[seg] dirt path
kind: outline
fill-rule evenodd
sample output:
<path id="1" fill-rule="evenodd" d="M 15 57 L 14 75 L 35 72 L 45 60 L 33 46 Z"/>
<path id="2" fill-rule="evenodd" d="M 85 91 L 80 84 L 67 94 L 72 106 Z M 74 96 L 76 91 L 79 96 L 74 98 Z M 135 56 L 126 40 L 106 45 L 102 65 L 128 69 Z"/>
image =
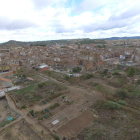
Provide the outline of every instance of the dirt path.
<path id="1" fill-rule="evenodd" d="M 13 110 L 15 110 L 20 114 L 21 114 L 22 117 L 19 119 L 23 118 L 30 124 L 33 126 L 36 131 L 40 133 L 42 129 L 44 132 L 44 133 L 48 134 L 50 132 L 40 124 L 39 125 L 38 121 L 35 121 L 37 120 L 30 118 L 32 117 L 27 116 L 27 113 L 29 113 L 29 110 L 27 109 L 21 110 L 17 108 L 10 96 L 6 93 L 6 97 L 10 106 Z"/>
<path id="2" fill-rule="evenodd" d="M 36 74 L 41 77 L 42 77 L 47 80 L 49 79 L 62 85 L 66 86 L 70 91 L 71 98 L 73 98 L 76 103 L 80 105 L 81 104 L 85 105 L 83 104 L 87 101 L 85 101 L 85 97 L 87 98 L 90 103 L 94 101 L 95 100 L 101 99 L 105 99 L 103 95 L 99 93 L 98 93 L 95 91 L 91 91 L 87 89 L 83 89 L 82 87 L 76 86 L 71 86 L 71 85 L 67 83 L 63 83 L 59 81 L 57 81 L 57 80 L 50 77 L 45 76 L 42 74 Z M 6 93 L 6 97 L 10 107 L 14 110 L 20 114 L 21 114 L 22 117 L 19 119 L 23 118 L 30 124 L 31 124 L 35 131 L 39 134 L 41 134 L 42 129 L 43 130 L 45 135 L 50 134 L 50 130 L 49 130 L 42 125 L 41 125 L 37 119 L 34 119 L 29 116 L 26 115 L 28 114 L 30 110 L 27 108 L 28 109 L 23 109 L 21 110 L 17 108 L 15 104 L 11 98 L 8 93 Z M 36 109 L 38 110 L 42 109 L 42 108 L 41 106 Z M 36 104 L 35 106 L 37 107 Z M 49 107 L 49 104 L 48 105 Z"/>

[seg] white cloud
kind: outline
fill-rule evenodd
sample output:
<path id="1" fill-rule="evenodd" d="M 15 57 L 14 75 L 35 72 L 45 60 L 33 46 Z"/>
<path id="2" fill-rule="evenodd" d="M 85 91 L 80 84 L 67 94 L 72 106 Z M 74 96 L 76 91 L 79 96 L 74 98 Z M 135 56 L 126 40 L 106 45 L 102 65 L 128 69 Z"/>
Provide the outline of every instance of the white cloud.
<path id="1" fill-rule="evenodd" d="M 76 7 L 76 0 L 71 1 L 69 0 L 23 0 L 25 1 L 17 0 L 0 0 L 0 37 L 1 35 L 0 41 L 4 41 L 12 39 L 17 40 L 41 40 L 56 39 L 88 37 L 91 38 L 105 37 L 126 35 L 131 35 L 134 31 L 137 36 L 139 27 L 140 17 L 139 13 L 140 13 L 139 7 L 140 3 L 138 0 L 103 0 L 94 1 L 92 0 L 82 0 L 78 7 Z M 74 13 L 77 11 L 78 13 Z"/>

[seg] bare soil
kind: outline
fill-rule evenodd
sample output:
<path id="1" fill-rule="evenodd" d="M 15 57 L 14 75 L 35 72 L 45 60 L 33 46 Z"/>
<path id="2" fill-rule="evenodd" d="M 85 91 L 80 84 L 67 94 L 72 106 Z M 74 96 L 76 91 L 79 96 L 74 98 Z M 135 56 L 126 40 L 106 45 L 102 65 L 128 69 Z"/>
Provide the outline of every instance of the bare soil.
<path id="1" fill-rule="evenodd" d="M 0 113 L 1 111 L 0 116 L 0 123 L 4 122 L 2 121 L 7 121 L 7 118 L 11 116 L 11 117 L 15 118 L 15 119 L 19 117 L 19 114 L 12 110 L 9 106 L 6 99 L 2 100 L 0 102 Z"/>
<path id="2" fill-rule="evenodd" d="M 42 139 L 31 127 L 23 118 L 22 120 L 21 120 L 18 122 L 17 122 L 10 126 L 4 129 L 0 132 L 0 140 L 32 140 L 30 139 L 37 140 L 42 140 Z"/>
<path id="3" fill-rule="evenodd" d="M 70 138 L 77 135 L 82 129 L 88 125 L 93 122 L 94 119 L 93 114 L 94 113 L 92 113 L 88 110 L 85 111 L 80 115 L 71 120 L 57 130 L 57 132 L 62 136 L 66 136 L 64 137 Z"/>

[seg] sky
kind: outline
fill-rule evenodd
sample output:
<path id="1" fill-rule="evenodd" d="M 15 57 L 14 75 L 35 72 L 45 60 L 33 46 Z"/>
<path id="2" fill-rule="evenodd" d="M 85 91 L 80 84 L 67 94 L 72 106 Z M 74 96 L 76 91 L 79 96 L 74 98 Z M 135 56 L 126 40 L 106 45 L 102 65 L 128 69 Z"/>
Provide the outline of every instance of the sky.
<path id="1" fill-rule="evenodd" d="M 115 37 L 132 36 L 140 36 L 140 0 L 0 0 L 0 42 L 5 42 L 9 40 L 28 41 L 54 40 L 63 39 L 88 38 L 94 39 L 101 38 Z"/>

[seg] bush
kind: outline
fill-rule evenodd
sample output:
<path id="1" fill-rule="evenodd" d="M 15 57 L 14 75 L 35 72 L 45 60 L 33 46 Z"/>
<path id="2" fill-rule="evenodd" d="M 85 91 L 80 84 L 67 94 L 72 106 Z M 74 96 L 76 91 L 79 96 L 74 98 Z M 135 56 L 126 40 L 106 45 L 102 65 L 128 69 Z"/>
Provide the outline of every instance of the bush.
<path id="1" fill-rule="evenodd" d="M 62 98 L 64 99 L 66 96 L 67 95 L 63 95 Z"/>
<path id="2" fill-rule="evenodd" d="M 52 100 L 62 95 L 62 93 L 56 93 L 58 94 L 53 94 L 48 98 L 51 100 Z"/>
<path id="3" fill-rule="evenodd" d="M 89 79 L 93 77 L 93 74 L 84 74 L 80 76 L 80 79 L 83 80 Z"/>
<path id="4" fill-rule="evenodd" d="M 39 88 L 43 88 L 46 84 L 47 83 L 43 82 L 39 84 L 38 85 Z"/>
<path id="5" fill-rule="evenodd" d="M 55 138 L 56 140 L 60 140 L 60 136 L 57 134 L 55 134 Z"/>
<path id="6" fill-rule="evenodd" d="M 52 73 L 53 72 L 49 71 L 47 72 L 50 77 L 52 74 Z"/>
<path id="7" fill-rule="evenodd" d="M 87 79 L 89 79 L 94 76 L 92 75 L 94 74 L 87 74 L 86 78 L 87 76 Z"/>
<path id="8" fill-rule="evenodd" d="M 99 101 L 97 101 L 95 106 L 101 109 L 113 109 L 111 110 L 117 109 L 121 109 L 121 105 L 115 102 L 111 101 L 97 100 Z"/>
<path id="9" fill-rule="evenodd" d="M 114 72 L 113 75 L 120 75 L 120 73 L 118 72 Z"/>
<path id="10" fill-rule="evenodd" d="M 43 120 L 43 115 L 42 117 L 38 117 L 38 120 Z"/>
<path id="11" fill-rule="evenodd" d="M 116 94 L 116 95 L 122 99 L 126 98 L 128 94 L 128 91 L 124 89 L 121 89 L 117 91 Z"/>
<path id="12" fill-rule="evenodd" d="M 124 85 L 123 88 L 125 89 L 129 92 L 131 92 L 133 90 L 134 86 L 133 84 L 126 84 L 128 85 Z"/>
<path id="13" fill-rule="evenodd" d="M 121 107 L 122 106 L 118 104 L 118 103 L 110 101 L 107 101 L 107 108 L 110 109 L 120 109 Z"/>
<path id="14" fill-rule="evenodd" d="M 122 100 L 119 100 L 118 103 L 122 105 L 127 105 L 126 101 Z"/>
<path id="15" fill-rule="evenodd" d="M 65 77 L 66 80 L 69 80 L 70 78 L 67 74 Z"/>
<path id="16" fill-rule="evenodd" d="M 50 106 L 51 109 L 55 109 L 57 107 L 61 105 L 58 103 L 53 104 L 55 105 Z"/>
<path id="17" fill-rule="evenodd" d="M 24 109 L 27 108 L 27 107 L 28 106 L 24 105 L 20 108 Z"/>
<path id="18" fill-rule="evenodd" d="M 138 85 L 140 85 L 140 78 L 137 82 Z"/>
<path id="19" fill-rule="evenodd" d="M 80 71 L 79 70 L 78 68 L 74 68 L 73 71 L 74 72 L 76 73 Z"/>
<path id="20" fill-rule="evenodd" d="M 106 94 L 106 95 L 110 93 L 110 89 L 105 87 L 106 86 L 101 85 L 97 85 L 96 88 L 97 90 L 101 92 Z"/>
<path id="21" fill-rule="evenodd" d="M 103 73 L 106 74 L 107 74 L 108 70 L 109 69 L 104 69 Z"/>
<path id="22" fill-rule="evenodd" d="M 136 72 L 135 68 L 134 67 L 130 67 L 130 68 L 127 74 L 129 76 L 134 76 Z"/>
<path id="23" fill-rule="evenodd" d="M 29 113 L 34 117 L 34 110 L 31 110 Z"/>

